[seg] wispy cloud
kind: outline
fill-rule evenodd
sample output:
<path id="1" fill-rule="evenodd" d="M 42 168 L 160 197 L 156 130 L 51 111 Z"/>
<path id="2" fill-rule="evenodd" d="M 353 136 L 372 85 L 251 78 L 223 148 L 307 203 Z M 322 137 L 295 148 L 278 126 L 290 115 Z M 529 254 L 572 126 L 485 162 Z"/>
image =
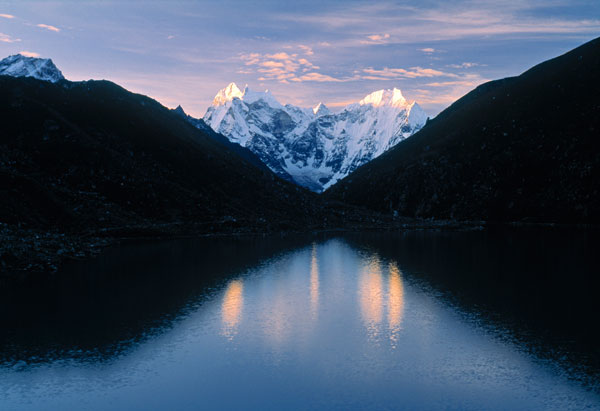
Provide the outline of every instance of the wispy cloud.
<path id="1" fill-rule="evenodd" d="M 472 62 L 464 62 L 460 64 L 450 64 L 446 65 L 446 67 L 455 68 L 457 69 L 470 68 L 478 66 L 482 66 L 481 64 Z"/>
<path id="2" fill-rule="evenodd" d="M 284 52 L 280 52 L 281 53 L 270 54 L 268 54 L 265 56 L 271 59 L 282 60 L 289 60 L 296 57 L 297 55 L 298 54 L 290 55 Z"/>
<path id="3" fill-rule="evenodd" d="M 411 79 L 425 77 L 439 77 L 443 76 L 450 77 L 458 77 L 456 74 L 445 72 L 438 70 L 429 68 L 413 67 L 409 69 L 397 68 L 388 68 L 386 67 L 382 69 L 367 68 L 362 71 L 368 75 L 362 77 L 365 79 L 374 80 L 384 80 L 396 78 L 409 78 Z"/>
<path id="4" fill-rule="evenodd" d="M 16 17 L 15 16 L 10 14 L 0 14 L 0 18 L 12 19 Z"/>
<path id="5" fill-rule="evenodd" d="M 359 77 L 355 76 L 344 78 L 338 78 L 328 75 L 315 72 L 310 72 L 312 73 L 307 73 L 299 77 L 295 77 L 290 79 L 291 81 L 296 82 L 342 82 L 353 81 L 359 79 Z"/>
<path id="6" fill-rule="evenodd" d="M 25 51 L 21 51 L 18 53 L 26 57 L 34 57 L 36 58 L 41 56 L 39 54 L 35 52 Z"/>
<path id="7" fill-rule="evenodd" d="M 319 13 L 299 13 L 277 16 L 283 20 L 289 20 L 312 26 L 314 30 L 330 32 L 335 29 L 338 46 L 364 45 L 386 43 L 399 44 L 415 42 L 447 40 L 471 37 L 514 35 L 596 34 L 600 31 L 600 18 L 594 17 L 574 18 L 569 16 L 536 14 L 529 11 L 546 4 L 529 1 L 513 2 L 486 1 L 477 3 L 477 8 L 469 1 L 446 2 L 434 7 L 409 7 L 386 1 L 375 4 L 361 4 Z M 372 34 L 373 22 L 377 22 L 378 29 L 384 34 Z M 365 33 L 363 38 L 356 40 L 356 33 Z M 556 1 L 557 4 L 569 5 L 567 1 Z"/>
<path id="8" fill-rule="evenodd" d="M 312 48 L 306 45 L 299 45 L 298 47 L 302 50 L 303 50 L 306 55 L 310 56 L 314 55 L 314 52 Z"/>
<path id="9" fill-rule="evenodd" d="M 7 43 L 12 43 L 21 41 L 21 39 L 10 37 L 12 36 L 2 33 L 0 33 L 0 42 Z"/>
<path id="10" fill-rule="evenodd" d="M 46 29 L 50 31 L 56 32 L 60 32 L 61 30 L 57 27 L 51 25 L 43 24 L 37 24 L 37 27 Z"/>
<path id="11" fill-rule="evenodd" d="M 428 47 L 430 48 L 426 48 L 418 49 L 421 51 L 427 54 L 431 54 L 437 51 L 433 48 Z"/>
<path id="12" fill-rule="evenodd" d="M 390 41 L 391 36 L 388 32 L 384 34 L 375 34 L 366 36 L 366 40 L 361 40 L 360 43 L 365 44 L 384 44 Z"/>
<path id="13" fill-rule="evenodd" d="M 325 81 L 328 76 L 313 72 L 311 72 L 320 68 L 304 57 L 299 57 L 298 53 L 276 52 L 278 53 L 265 53 L 267 54 L 255 53 L 243 54 L 239 57 L 244 63 L 245 68 L 237 71 L 238 73 L 245 74 L 252 74 L 254 71 L 261 76 L 257 79 L 261 81 L 275 80 L 285 84 L 291 81 L 297 82 L 304 81 Z M 306 55 L 310 55 L 314 54 L 308 46 L 297 46 Z"/>

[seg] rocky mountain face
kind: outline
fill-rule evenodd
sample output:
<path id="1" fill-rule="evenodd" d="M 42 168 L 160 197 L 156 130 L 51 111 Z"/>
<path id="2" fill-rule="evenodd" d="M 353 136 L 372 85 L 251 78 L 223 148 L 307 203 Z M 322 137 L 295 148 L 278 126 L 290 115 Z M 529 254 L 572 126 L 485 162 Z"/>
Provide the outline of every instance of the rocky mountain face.
<path id="1" fill-rule="evenodd" d="M 0 75 L 7 75 L 15 77 L 32 77 L 41 80 L 49 81 L 54 83 L 64 79 L 62 72 L 55 66 L 51 59 L 47 59 L 28 57 L 18 54 L 7 57 L 0 61 Z"/>
<path id="2" fill-rule="evenodd" d="M 224 135 L 232 141 L 250 149 L 272 170 L 281 177 L 317 192 L 322 192 L 342 178 L 421 129 L 428 118 L 417 102 L 408 102 L 399 89 L 377 91 L 367 96 L 359 102 L 348 106 L 338 113 L 332 113 L 325 105 L 320 103 L 312 109 L 280 104 L 269 91 L 255 92 L 247 87 L 242 91 L 232 83 L 218 92 L 203 118 L 204 122 L 215 131 Z M 198 127 L 197 120 L 191 118 L 190 122 Z"/>
<path id="3" fill-rule="evenodd" d="M 600 103 L 600 37 L 554 59 L 541 63 L 517 77 L 494 81 L 481 85 L 443 111 L 413 138 L 404 141 L 338 183 L 325 193 L 326 197 L 396 215 L 426 218 L 471 220 L 578 223 L 600 223 Z"/>

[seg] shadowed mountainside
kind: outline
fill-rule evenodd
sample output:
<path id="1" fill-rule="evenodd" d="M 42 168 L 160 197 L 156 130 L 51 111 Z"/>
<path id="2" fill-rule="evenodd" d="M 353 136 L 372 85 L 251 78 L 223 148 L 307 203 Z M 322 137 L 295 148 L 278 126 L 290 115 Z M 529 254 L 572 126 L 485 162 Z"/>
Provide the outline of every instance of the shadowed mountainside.
<path id="1" fill-rule="evenodd" d="M 419 132 L 341 181 L 326 192 L 326 197 L 395 215 L 442 219 L 579 223 L 600 223 L 600 88 L 600 39 L 596 39 L 561 56 L 538 65 L 519 76 L 490 82 L 478 87 L 445 110 Z"/>
<path id="2" fill-rule="evenodd" d="M 323 217 L 317 196 L 275 176 L 248 150 L 239 147 L 234 151 L 224 142 L 195 128 L 177 115 L 150 98 L 132 93 L 108 81 L 93 81 L 74 83 L 64 81 L 54 84 L 29 78 L 15 78 L 0 75 L 0 121 L 2 128 L 0 135 L 0 223 L 28 228 L 55 229 L 80 232 L 87 230 L 174 223 L 192 223 L 200 227 L 197 231 L 219 231 L 219 226 L 258 227 L 263 230 L 315 225 Z"/>

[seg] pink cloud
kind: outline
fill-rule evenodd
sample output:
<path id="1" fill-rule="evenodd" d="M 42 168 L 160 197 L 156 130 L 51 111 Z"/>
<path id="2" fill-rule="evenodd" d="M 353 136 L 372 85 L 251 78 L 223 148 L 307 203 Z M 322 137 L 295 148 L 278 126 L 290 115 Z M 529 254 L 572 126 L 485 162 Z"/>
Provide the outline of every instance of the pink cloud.
<path id="1" fill-rule="evenodd" d="M 26 57 L 34 57 L 36 58 L 41 56 L 38 53 L 26 51 L 21 51 L 18 53 Z"/>
<path id="2" fill-rule="evenodd" d="M 408 70 L 400 68 L 386 68 L 379 70 L 371 68 L 363 69 L 363 72 L 372 77 L 378 77 L 376 78 L 365 78 L 368 79 L 403 78 L 410 78 L 433 77 L 443 76 L 450 77 L 457 77 L 456 74 L 439 71 L 434 69 L 417 67 L 413 67 Z"/>
<path id="3" fill-rule="evenodd" d="M 48 30 L 56 32 L 60 32 L 60 29 L 54 26 L 45 24 L 37 24 L 37 27 L 43 28 Z"/>
<path id="4" fill-rule="evenodd" d="M 6 34 L 2 33 L 0 33 L 0 42 L 8 43 L 12 43 L 21 41 L 21 39 L 13 38 L 10 36 Z"/>

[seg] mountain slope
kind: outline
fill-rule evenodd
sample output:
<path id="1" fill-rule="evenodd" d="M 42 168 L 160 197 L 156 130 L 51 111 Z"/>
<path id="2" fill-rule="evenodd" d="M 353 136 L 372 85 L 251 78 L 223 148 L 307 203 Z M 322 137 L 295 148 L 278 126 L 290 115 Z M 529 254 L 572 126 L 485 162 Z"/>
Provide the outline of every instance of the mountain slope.
<path id="1" fill-rule="evenodd" d="M 275 227 L 308 227 L 320 219 L 322 209 L 314 195 L 278 178 L 269 170 L 257 166 L 213 137 L 207 135 L 152 99 L 131 93 L 108 81 L 68 82 L 53 83 L 34 79 L 0 76 L 0 121 L 3 127 L 0 137 L 0 223 L 41 230 L 53 229 L 74 232 L 135 226 L 152 226 L 177 223 L 193 232 L 210 232 L 235 227 L 245 230 L 268 230 Z"/>
<path id="2" fill-rule="evenodd" d="M 232 82 L 225 88 L 219 91 L 204 117 L 205 123 L 234 142 L 248 148 L 258 155 L 264 163 L 281 177 L 318 192 L 322 191 L 360 166 L 414 133 L 424 125 L 427 117 L 418 104 L 406 102 L 399 89 L 376 91 L 357 103 L 347 106 L 341 113 L 333 114 L 321 103 L 312 109 L 307 109 L 281 104 L 267 91 L 263 93 L 251 91 L 246 87 L 243 92 Z M 193 123 L 199 120 L 189 119 Z"/>
<path id="3" fill-rule="evenodd" d="M 326 192 L 326 197 L 397 215 L 423 217 L 508 221 L 575 222 L 600 222 L 600 101 L 600 39 L 596 39 L 570 52 L 543 63 L 516 77 L 486 83 L 463 97 L 427 124 L 414 138 L 408 139 L 338 183 Z"/>
<path id="4" fill-rule="evenodd" d="M 244 147 L 232 142 L 224 136 L 214 131 L 201 119 L 196 119 L 186 114 L 182 107 L 178 106 L 177 108 L 172 110 L 172 112 L 202 131 L 205 135 L 211 138 L 227 148 L 229 150 L 234 152 L 255 166 L 263 170 L 268 171 L 269 169 L 260 159 L 260 158 L 247 148 Z"/>

